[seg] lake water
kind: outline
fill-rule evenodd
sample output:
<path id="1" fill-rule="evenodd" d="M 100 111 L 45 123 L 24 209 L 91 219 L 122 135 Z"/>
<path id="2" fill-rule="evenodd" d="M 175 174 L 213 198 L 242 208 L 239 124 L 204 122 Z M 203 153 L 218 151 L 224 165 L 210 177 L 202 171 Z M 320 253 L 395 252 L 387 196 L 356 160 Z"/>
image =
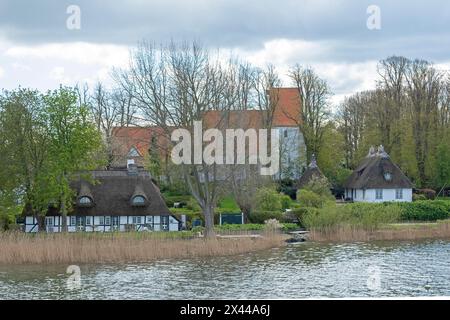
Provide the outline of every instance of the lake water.
<path id="1" fill-rule="evenodd" d="M 231 257 L 224 257 L 167 261 L 143 264 L 111 265 L 80 265 L 80 282 L 67 282 L 66 266 L 0 266 L 0 299 L 206 299 L 287 298 L 338 297 L 450 296 L 450 241 L 430 241 L 428 242 L 387 242 L 344 244 L 325 244 L 303 243 L 266 251 Z"/>

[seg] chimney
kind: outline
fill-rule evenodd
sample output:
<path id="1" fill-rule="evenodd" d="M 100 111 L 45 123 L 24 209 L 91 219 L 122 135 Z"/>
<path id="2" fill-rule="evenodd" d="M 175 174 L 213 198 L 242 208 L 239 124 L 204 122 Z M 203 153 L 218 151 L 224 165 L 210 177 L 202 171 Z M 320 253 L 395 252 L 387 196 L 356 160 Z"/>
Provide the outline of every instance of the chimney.
<path id="1" fill-rule="evenodd" d="M 138 175 L 138 168 L 136 164 L 135 163 L 134 159 L 128 159 L 127 162 L 127 167 L 128 175 Z"/>

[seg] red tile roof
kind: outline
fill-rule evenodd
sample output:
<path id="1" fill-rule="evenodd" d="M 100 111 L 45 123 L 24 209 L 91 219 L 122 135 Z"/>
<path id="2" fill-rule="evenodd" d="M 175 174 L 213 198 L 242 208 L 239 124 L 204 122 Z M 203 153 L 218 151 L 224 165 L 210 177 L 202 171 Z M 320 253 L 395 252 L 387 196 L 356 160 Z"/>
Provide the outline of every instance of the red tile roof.
<path id="1" fill-rule="evenodd" d="M 161 127 L 117 127 L 113 129 L 113 145 L 114 153 L 122 158 L 126 157 L 131 148 L 135 147 L 141 155 L 146 155 L 151 145 L 152 136 L 157 138 L 156 142 L 160 150 L 160 154 L 165 155 L 170 148 L 170 136 L 169 138 Z M 290 127 L 297 126 L 300 119 L 301 109 L 299 94 L 297 88 L 276 88 L 268 90 L 270 95 L 278 101 L 274 111 L 272 123 L 273 127 Z M 263 127 L 263 123 L 264 111 L 256 110 L 228 111 L 225 118 L 222 111 L 210 111 L 206 112 L 203 119 L 205 127 L 251 128 L 259 129 Z"/>

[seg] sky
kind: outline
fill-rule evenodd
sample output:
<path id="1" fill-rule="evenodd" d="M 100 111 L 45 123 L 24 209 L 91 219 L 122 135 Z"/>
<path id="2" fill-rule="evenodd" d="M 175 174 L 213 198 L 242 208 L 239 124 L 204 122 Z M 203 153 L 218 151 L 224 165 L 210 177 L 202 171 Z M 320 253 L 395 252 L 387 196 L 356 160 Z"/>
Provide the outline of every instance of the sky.
<path id="1" fill-rule="evenodd" d="M 285 86 L 292 85 L 286 75 L 289 66 L 296 64 L 313 67 L 321 77 L 327 80 L 334 95 L 331 101 L 335 106 L 351 93 L 375 88 L 377 76 L 377 62 L 392 55 L 402 55 L 409 58 L 425 59 L 432 62 L 440 69 L 450 70 L 450 2 L 445 0 L 412 1 L 364 0 L 276 0 L 119 0 L 0 0 L 0 88 L 13 89 L 20 86 L 45 90 L 58 88 L 60 84 L 69 85 L 85 83 L 93 87 L 98 80 L 111 85 L 111 68 L 126 68 L 129 61 L 129 52 L 141 40 L 158 42 L 196 40 L 208 48 L 235 55 L 255 65 L 263 67 L 271 62 L 281 74 Z"/>

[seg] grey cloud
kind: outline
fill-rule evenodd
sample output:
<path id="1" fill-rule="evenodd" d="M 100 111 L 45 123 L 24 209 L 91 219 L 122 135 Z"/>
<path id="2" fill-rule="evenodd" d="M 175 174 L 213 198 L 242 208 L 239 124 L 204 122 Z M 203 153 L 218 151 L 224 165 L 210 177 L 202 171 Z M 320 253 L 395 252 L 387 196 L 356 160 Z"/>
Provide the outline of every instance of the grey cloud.
<path id="1" fill-rule="evenodd" d="M 329 55 L 318 56 L 316 60 L 359 61 L 378 58 L 393 54 L 404 54 L 410 57 L 418 56 L 437 61 L 448 58 L 450 41 L 450 29 L 448 23 L 450 16 L 450 2 L 443 0 L 434 0 L 417 2 L 380 0 L 328 1 L 320 0 L 310 1 L 280 0 L 276 1 L 238 0 L 153 1 L 133 0 L 124 1 L 78 0 L 42 0 L 38 1 L 18 0 L 0 0 L 0 35 L 12 42 L 26 44 L 38 44 L 52 42 L 82 41 L 131 45 L 144 38 L 158 42 L 173 39 L 197 39 L 211 47 L 236 47 L 248 49 L 258 49 L 268 40 L 280 38 L 327 42 L 334 46 Z M 78 31 L 66 30 L 66 8 L 72 4 L 79 5 L 82 11 L 82 29 Z M 371 31 L 366 28 L 366 9 L 371 3 L 381 7 L 382 30 Z"/>

